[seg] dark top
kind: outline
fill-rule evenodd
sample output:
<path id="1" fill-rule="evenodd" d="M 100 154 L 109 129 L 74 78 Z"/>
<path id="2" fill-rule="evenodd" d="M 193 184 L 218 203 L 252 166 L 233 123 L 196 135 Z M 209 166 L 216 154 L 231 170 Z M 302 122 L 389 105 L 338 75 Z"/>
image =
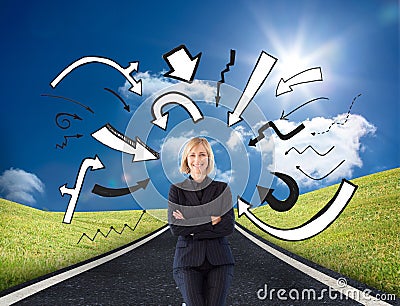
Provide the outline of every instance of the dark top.
<path id="1" fill-rule="evenodd" d="M 189 178 L 180 183 L 171 186 L 169 193 L 169 208 L 168 215 L 170 227 L 172 234 L 178 237 L 174 260 L 174 268 L 192 266 L 200 266 L 206 258 L 213 265 L 233 264 L 234 260 L 226 236 L 232 234 L 234 227 L 234 214 L 232 206 L 232 195 L 229 187 L 225 182 L 215 181 L 206 176 L 204 181 L 199 184 Z M 172 216 L 172 212 L 178 209 L 181 211 L 186 220 L 177 220 Z M 211 216 L 221 216 L 221 220 L 217 225 L 212 225 L 211 220 Z"/>

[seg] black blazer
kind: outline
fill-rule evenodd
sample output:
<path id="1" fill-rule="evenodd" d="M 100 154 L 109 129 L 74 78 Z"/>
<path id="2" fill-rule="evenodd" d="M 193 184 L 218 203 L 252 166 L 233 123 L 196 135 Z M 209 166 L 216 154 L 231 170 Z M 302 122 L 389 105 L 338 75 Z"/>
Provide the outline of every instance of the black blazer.
<path id="1" fill-rule="evenodd" d="M 178 237 L 175 253 L 173 268 L 193 266 L 200 266 L 204 261 L 206 257 L 212 265 L 234 264 L 234 259 L 228 241 L 226 237 L 232 233 L 234 229 L 234 214 L 232 206 L 232 195 L 229 187 L 225 182 L 215 181 L 206 176 L 206 179 L 199 185 L 191 179 L 187 179 L 179 184 L 171 185 L 169 193 L 169 204 L 168 215 L 170 227 L 172 234 Z M 183 214 L 186 220 L 177 220 L 172 215 L 172 211 L 179 209 Z M 217 225 L 212 225 L 211 220 L 211 216 L 221 216 L 221 220 Z M 196 194 L 196 190 L 201 190 L 201 198 Z"/>

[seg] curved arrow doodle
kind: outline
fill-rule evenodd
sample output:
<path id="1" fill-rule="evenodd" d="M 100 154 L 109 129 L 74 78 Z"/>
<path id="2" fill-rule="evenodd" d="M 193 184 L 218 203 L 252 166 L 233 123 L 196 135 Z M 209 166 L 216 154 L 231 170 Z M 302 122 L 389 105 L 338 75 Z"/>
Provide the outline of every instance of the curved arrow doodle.
<path id="1" fill-rule="evenodd" d="M 286 183 L 289 188 L 290 193 L 287 199 L 282 201 L 275 198 L 272 193 L 273 193 L 274 189 L 271 189 L 260 186 L 255 186 L 257 187 L 261 202 L 262 203 L 266 201 L 273 210 L 280 212 L 288 211 L 294 206 L 297 201 L 299 194 L 299 190 L 298 186 L 296 182 L 293 178 L 288 175 L 282 173 L 276 172 L 271 172 L 271 174 L 275 175 Z"/>
<path id="2" fill-rule="evenodd" d="M 130 108 L 129 106 L 123 99 L 119 94 L 112 90 L 108 88 L 103 88 L 107 91 L 108 91 L 114 95 L 123 103 L 124 107 L 125 110 L 129 112 L 130 112 Z"/>
<path id="3" fill-rule="evenodd" d="M 67 194 L 71 195 L 71 196 L 66 212 L 64 216 L 63 223 L 70 224 L 74 213 L 75 209 L 79 196 L 83 183 L 86 173 L 87 169 L 91 167 L 91 171 L 92 171 L 104 168 L 104 166 L 97 155 L 95 155 L 95 158 L 87 158 L 82 161 L 75 184 L 75 188 L 67 188 L 65 184 L 59 188 L 61 195 Z"/>
<path id="4" fill-rule="evenodd" d="M 62 80 L 64 78 L 75 69 L 83 65 L 91 63 L 101 63 L 112 67 L 120 72 L 127 80 L 132 86 L 128 89 L 131 91 L 141 96 L 142 94 L 142 85 L 141 80 L 137 81 L 130 75 L 133 72 L 138 70 L 138 62 L 132 62 L 125 68 L 122 67 L 117 63 L 110 59 L 102 57 L 94 56 L 87 56 L 79 59 L 74 62 L 67 67 L 50 83 L 51 87 L 55 88 Z"/>
<path id="5" fill-rule="evenodd" d="M 342 181 L 338 189 L 333 197 L 320 211 L 309 220 L 301 225 L 293 228 L 285 229 L 278 228 L 267 224 L 256 217 L 249 209 L 252 205 L 238 196 L 238 215 L 239 219 L 243 214 L 254 224 L 262 230 L 270 235 L 282 240 L 293 241 L 298 241 L 310 238 L 322 232 L 336 220 L 345 208 L 352 198 L 358 186 L 343 178 Z"/>
<path id="6" fill-rule="evenodd" d="M 300 167 L 301 166 L 296 166 L 296 168 L 302 172 L 302 173 L 308 177 L 313 180 L 321 180 L 325 178 L 331 174 L 332 173 L 346 161 L 344 160 L 342 160 L 338 165 L 327 174 L 324 176 L 320 178 L 314 178 L 304 172 Z"/>
<path id="7" fill-rule="evenodd" d="M 137 185 L 129 187 L 116 189 L 104 187 L 100 185 L 96 184 L 94 186 L 92 190 L 92 193 L 105 197 L 116 197 L 126 195 L 134 192 L 140 189 L 146 189 L 147 185 L 150 180 L 149 178 L 142 181 L 137 181 Z"/>
<path id="8" fill-rule="evenodd" d="M 64 140 L 61 145 L 57 144 L 56 143 L 56 148 L 64 149 L 64 148 L 68 143 L 68 138 L 80 138 L 84 136 L 80 134 L 75 134 L 77 135 L 73 135 L 67 136 L 69 135 L 63 136 L 64 138 Z"/>
<path id="9" fill-rule="evenodd" d="M 284 109 L 282 112 L 280 119 L 283 120 L 288 120 L 287 116 L 288 116 L 302 107 L 310 103 L 320 100 L 324 99 L 325 100 L 329 100 L 328 98 L 324 97 L 318 97 L 320 98 L 316 98 L 308 101 L 291 111 L 287 114 L 284 117 Z"/>
<path id="10" fill-rule="evenodd" d="M 293 86 L 306 83 L 318 81 L 322 81 L 322 72 L 320 67 L 314 67 L 316 68 L 311 68 L 303 71 L 291 77 L 285 81 L 282 77 L 281 80 L 280 80 L 276 89 L 276 97 L 283 94 L 293 91 L 292 86 Z"/>
<path id="11" fill-rule="evenodd" d="M 94 112 L 90 107 L 83 104 L 82 103 L 72 99 L 61 96 L 54 95 L 48 94 L 41 94 L 41 96 L 51 97 L 54 98 L 63 99 L 67 101 L 69 101 L 79 105 L 86 109 L 88 111 L 94 114 Z"/>
<path id="12" fill-rule="evenodd" d="M 280 139 L 285 140 L 287 140 L 291 138 L 297 134 L 302 130 L 305 128 L 304 124 L 302 123 L 293 130 L 290 132 L 286 134 L 282 134 L 276 126 L 272 121 L 269 121 L 269 122 L 262 126 L 258 131 L 258 137 L 250 140 L 248 145 L 250 146 L 254 146 L 261 140 L 265 137 L 263 133 L 264 131 L 270 127 L 273 129 Z"/>
<path id="13" fill-rule="evenodd" d="M 357 98 L 361 96 L 361 94 L 359 94 L 355 97 L 354 97 L 348 111 L 344 121 L 342 122 L 334 122 L 330 125 L 326 131 L 315 133 L 317 132 L 314 132 L 310 133 L 314 136 L 317 135 L 321 135 L 329 132 L 334 125 L 343 125 L 347 122 L 350 115 L 351 110 L 354 103 L 357 99 Z"/>
<path id="14" fill-rule="evenodd" d="M 217 93 L 215 98 L 216 100 L 216 107 L 218 107 L 221 96 L 220 95 L 220 87 L 222 83 L 225 83 L 224 74 L 230 71 L 230 69 L 229 67 L 234 65 L 235 61 L 235 57 L 236 51 L 232 49 L 230 51 L 230 60 L 228 64 L 226 64 L 226 68 L 222 71 L 221 72 L 221 78 L 217 83 Z"/>
<path id="15" fill-rule="evenodd" d="M 308 146 L 304 149 L 305 150 L 300 151 L 295 148 L 296 147 L 292 147 L 287 151 L 285 152 L 285 156 L 286 155 L 293 149 L 299 153 L 300 155 L 304 153 L 306 150 L 310 148 L 311 149 L 317 154 L 321 156 L 325 156 L 326 155 L 333 150 L 335 146 L 332 146 L 327 152 L 323 153 L 321 153 L 319 152 L 310 145 Z"/>
<path id="16" fill-rule="evenodd" d="M 71 117 L 75 120 L 81 120 L 83 119 L 76 114 L 64 113 L 58 113 L 55 120 L 58 127 L 62 129 L 67 129 L 70 127 L 71 123 L 69 119 L 67 118 L 63 118 L 60 122 L 59 120 L 61 116 L 67 116 Z"/>
<path id="17" fill-rule="evenodd" d="M 151 160 L 158 159 L 160 154 L 149 147 L 136 136 L 136 141 L 134 141 L 117 130 L 108 123 L 107 124 L 95 132 L 90 135 L 100 142 L 109 147 L 116 150 L 133 155 L 132 162 Z"/>
<path id="18" fill-rule="evenodd" d="M 264 51 L 260 55 L 243 92 L 238 102 L 237 103 L 233 112 L 228 112 L 228 125 L 229 127 L 233 125 L 242 120 L 241 116 L 244 111 L 247 107 L 272 70 L 278 59 L 272 56 Z"/>
<path id="19" fill-rule="evenodd" d="M 192 99 L 186 95 L 182 93 L 173 91 L 160 95 L 153 103 L 152 108 L 152 115 L 154 120 L 150 122 L 156 125 L 165 130 L 167 125 L 169 113 L 168 112 L 163 115 L 162 112 L 162 108 L 166 105 L 174 103 L 183 106 L 188 112 L 192 118 L 194 123 L 198 122 L 200 120 L 204 118 L 200 110 Z"/>
<path id="20" fill-rule="evenodd" d="M 193 58 L 185 45 L 181 45 L 163 55 L 164 60 L 166 61 L 170 68 L 170 71 L 164 74 L 165 77 L 169 77 L 175 79 L 186 82 L 191 83 L 193 80 L 198 67 L 200 58 L 202 53 L 200 53 Z"/>

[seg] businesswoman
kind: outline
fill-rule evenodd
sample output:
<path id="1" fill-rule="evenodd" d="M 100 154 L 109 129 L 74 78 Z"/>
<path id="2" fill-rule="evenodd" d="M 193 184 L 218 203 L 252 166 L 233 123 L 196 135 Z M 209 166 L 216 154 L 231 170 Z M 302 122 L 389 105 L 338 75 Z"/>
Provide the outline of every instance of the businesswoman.
<path id="1" fill-rule="evenodd" d="M 224 305 L 233 276 L 234 259 L 226 236 L 230 235 L 234 228 L 234 215 L 232 207 L 232 198 L 229 186 L 224 182 L 212 180 L 208 175 L 214 169 L 214 156 L 210 144 L 205 138 L 195 137 L 186 144 L 182 156 L 180 171 L 190 176 L 181 183 L 171 185 L 169 193 L 169 205 L 168 214 L 170 227 L 173 235 L 178 236 L 173 265 L 173 276 L 187 306 L 208 305 L 216 306 Z"/>

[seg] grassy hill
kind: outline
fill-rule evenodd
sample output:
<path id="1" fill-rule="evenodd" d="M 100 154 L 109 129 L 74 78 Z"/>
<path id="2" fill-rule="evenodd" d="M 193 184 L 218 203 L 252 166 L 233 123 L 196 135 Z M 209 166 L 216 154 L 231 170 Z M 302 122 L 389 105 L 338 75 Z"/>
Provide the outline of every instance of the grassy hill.
<path id="1" fill-rule="evenodd" d="M 261 231 L 244 216 L 237 221 L 266 239 L 314 262 L 379 289 L 400 296 L 400 178 L 400 168 L 352 180 L 359 187 L 353 198 L 339 218 L 327 229 L 319 235 L 304 241 L 296 242 L 287 242 L 276 239 Z M 107 239 L 98 234 L 94 242 L 85 237 L 78 243 L 84 232 L 92 238 L 99 228 L 106 235 L 112 226 L 120 233 L 126 222 L 132 229 L 141 216 L 142 211 L 132 211 L 75 213 L 71 224 L 62 223 L 64 213 L 46 212 L 1 199 L 0 201 L 0 291 L 13 286 L 93 257 L 126 244 L 161 227 L 164 223 L 146 213 L 133 233 L 128 227 L 120 236 L 112 231 Z M 281 213 L 274 211 L 268 206 L 259 207 L 253 210 L 256 216 L 271 225 L 283 228 L 299 225 L 306 221 L 325 205 L 335 193 L 339 186 L 335 185 L 300 196 L 298 201 L 290 211 Z"/>
<path id="2" fill-rule="evenodd" d="M 398 168 L 351 180 L 355 184 L 359 186 L 353 198 L 338 219 L 322 233 L 307 240 L 296 242 L 291 242 L 278 240 L 262 231 L 243 216 L 236 221 L 268 240 L 286 249 L 314 262 L 381 290 L 400 296 L 400 168 Z M 339 185 L 335 185 L 302 195 L 293 208 L 286 212 L 276 212 L 268 206 L 258 207 L 251 211 L 260 219 L 268 224 L 282 228 L 288 228 L 297 226 L 308 220 L 328 202 L 336 192 Z"/>
<path id="3" fill-rule="evenodd" d="M 112 230 L 107 239 L 99 233 L 94 241 L 82 236 L 83 232 L 92 239 L 99 229 L 106 235 L 112 225 L 116 231 L 121 232 L 125 223 L 133 229 L 142 214 L 142 211 L 92 212 L 84 213 L 76 212 L 71 224 L 62 223 L 64 213 L 46 212 L 5 200 L 0 198 L 0 291 L 24 282 L 104 253 L 137 239 L 155 230 L 165 224 L 147 213 L 143 215 L 134 232 L 126 226 L 121 236 Z"/>

